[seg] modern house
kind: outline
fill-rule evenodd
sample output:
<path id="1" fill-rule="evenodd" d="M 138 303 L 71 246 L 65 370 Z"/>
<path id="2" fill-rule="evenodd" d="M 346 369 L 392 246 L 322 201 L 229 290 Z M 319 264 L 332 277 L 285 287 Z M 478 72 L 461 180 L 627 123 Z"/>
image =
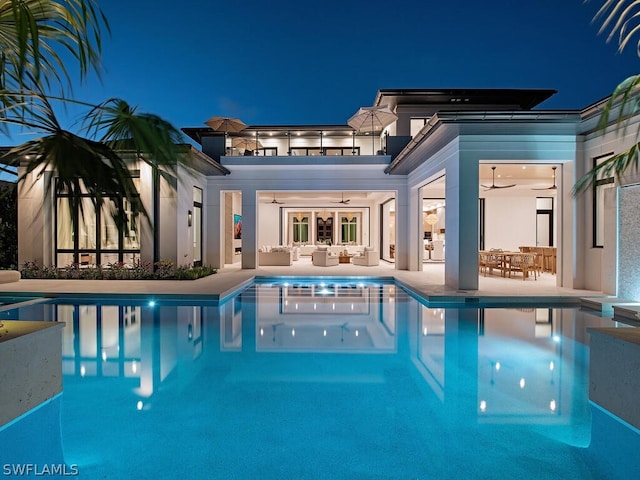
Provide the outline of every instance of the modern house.
<path id="1" fill-rule="evenodd" d="M 62 193 L 53 188 L 48 196 L 42 182 L 55 182 L 55 172 L 47 172 L 39 179 L 20 184 L 19 219 L 20 263 L 33 260 L 55 265 L 170 260 L 178 264 L 206 264 L 219 268 L 236 263 L 246 270 L 260 267 L 260 253 L 275 246 L 295 248 L 298 255 L 310 255 L 318 243 L 332 244 L 332 248 L 357 250 L 368 246 L 379 253 L 380 261 L 393 263 L 396 269 L 419 271 L 430 262 L 445 262 L 445 283 L 455 289 L 477 289 L 479 250 L 498 248 L 517 250 L 521 245 L 554 247 L 556 286 L 594 290 L 640 299 L 640 283 L 634 268 L 639 225 L 636 207 L 640 190 L 633 179 L 600 179 L 593 192 L 574 197 L 571 192 L 576 180 L 602 160 L 637 143 L 634 125 L 619 136 L 613 123 L 604 131 L 596 127 L 604 100 L 580 110 L 545 110 L 538 107 L 556 91 L 535 89 L 383 89 L 376 94 L 372 108 L 388 107 L 396 117 L 385 126 L 356 129 L 349 125 L 254 125 L 234 133 L 203 127 L 182 129 L 201 149 L 191 147 L 193 160 L 187 165 L 178 162 L 174 183 L 163 182 L 155 200 L 150 169 L 132 155 L 131 164 L 144 203 L 158 223 L 154 229 L 138 218 L 138 233 L 120 234 L 106 212 L 94 212 L 80 220 L 78 232 L 72 232 L 71 216 Z"/>

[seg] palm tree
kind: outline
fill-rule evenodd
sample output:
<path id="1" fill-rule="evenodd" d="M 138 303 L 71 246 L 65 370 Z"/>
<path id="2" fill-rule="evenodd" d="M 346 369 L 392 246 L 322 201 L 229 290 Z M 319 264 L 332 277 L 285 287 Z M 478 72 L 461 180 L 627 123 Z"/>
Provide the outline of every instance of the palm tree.
<path id="1" fill-rule="evenodd" d="M 119 229 L 128 229 L 125 213 L 113 199 L 116 195 L 124 196 L 134 210 L 149 219 L 128 169 L 128 164 L 122 153 L 125 149 L 134 151 L 138 158 L 150 164 L 154 171 L 170 177 L 177 161 L 186 159 L 180 131 L 158 116 L 139 112 L 122 99 L 110 99 L 98 105 L 89 105 L 71 97 L 73 84 L 69 69 L 68 55 L 75 59 L 80 81 L 91 72 L 101 75 L 101 44 L 103 32 L 109 32 L 109 25 L 96 0 L 0 0 L 0 129 L 9 132 L 9 126 L 18 126 L 40 136 L 11 149 L 0 157 L 3 163 L 17 167 L 22 162 L 26 172 L 17 181 L 34 172 L 41 176 L 46 169 L 56 171 L 58 186 L 68 192 L 71 211 L 83 208 L 78 195 L 83 188 L 90 192 L 95 208 L 101 208 L 106 198 L 113 202 L 111 210 Z M 54 103 L 82 105 L 87 109 L 77 134 L 61 127 L 53 107 Z M 44 186 L 50 190 L 51 183 Z"/>
<path id="2" fill-rule="evenodd" d="M 600 33 L 609 31 L 607 42 L 617 38 L 619 52 L 623 51 L 640 33 L 640 3 L 636 0 L 605 0 L 594 17 L 594 21 L 601 21 Z M 604 106 L 599 120 L 598 129 L 604 130 L 609 126 L 611 119 L 615 120 L 616 130 L 620 133 L 625 133 L 631 119 L 640 112 L 640 75 L 632 75 L 618 85 Z M 630 169 L 638 170 L 638 166 L 640 150 L 640 130 L 637 131 L 635 144 L 627 150 L 614 155 L 600 163 L 578 180 L 574 186 L 574 195 L 584 191 L 595 183 L 597 179 L 614 176 L 619 179 Z M 640 55 L 640 38 L 635 45 L 639 57 Z"/>

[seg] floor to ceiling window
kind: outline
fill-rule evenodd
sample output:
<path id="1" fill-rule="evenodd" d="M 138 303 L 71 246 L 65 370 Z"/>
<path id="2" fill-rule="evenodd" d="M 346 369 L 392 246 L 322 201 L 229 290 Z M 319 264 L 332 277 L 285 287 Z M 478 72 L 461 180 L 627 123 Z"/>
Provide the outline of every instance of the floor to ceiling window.
<path id="1" fill-rule="evenodd" d="M 139 239 L 140 223 L 139 213 L 134 211 L 127 199 L 119 196 L 105 196 L 101 209 L 96 207 L 89 193 L 84 191 L 72 208 L 69 201 L 72 195 L 56 184 L 56 222 L 56 266 L 62 267 L 74 264 L 84 265 L 133 264 L 140 259 L 140 243 Z M 111 211 L 117 207 L 124 210 L 127 221 L 127 229 L 118 229 Z M 133 177 L 134 185 L 139 189 L 139 177 Z"/>
<path id="2" fill-rule="evenodd" d="M 193 233 L 193 266 L 202 266 L 202 222 L 203 194 L 203 190 L 197 187 L 193 187 L 193 213 L 190 222 L 192 223 Z"/>
<path id="3" fill-rule="evenodd" d="M 358 238 L 358 234 L 357 230 L 358 224 L 358 220 L 357 216 L 351 213 L 347 213 L 346 215 L 340 215 L 341 227 L 340 232 L 341 234 L 340 243 L 345 244 L 355 244 L 359 243 Z"/>

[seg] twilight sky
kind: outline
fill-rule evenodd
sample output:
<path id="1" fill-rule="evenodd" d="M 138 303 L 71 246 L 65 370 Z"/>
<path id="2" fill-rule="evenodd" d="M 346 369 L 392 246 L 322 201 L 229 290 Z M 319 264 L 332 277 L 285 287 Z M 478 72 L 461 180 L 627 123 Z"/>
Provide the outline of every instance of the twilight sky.
<path id="1" fill-rule="evenodd" d="M 597 34 L 598 26 L 590 21 L 602 0 L 531 0 L 397 0 L 393 1 L 297 0 L 182 0 L 105 0 L 100 3 L 111 24 L 112 35 L 104 38 L 104 74 L 101 84 L 94 80 L 75 90 L 77 98 L 97 102 L 113 96 L 122 97 L 142 110 L 158 114 L 179 127 L 198 127 L 212 115 L 235 116 L 250 124 L 343 124 L 361 106 L 371 105 L 379 88 L 554 88 L 559 92 L 540 107 L 549 109 L 582 108 L 609 95 L 620 81 L 639 70 L 640 64 L 633 45 L 620 55 L 614 43 L 606 44 L 606 36 Z"/>

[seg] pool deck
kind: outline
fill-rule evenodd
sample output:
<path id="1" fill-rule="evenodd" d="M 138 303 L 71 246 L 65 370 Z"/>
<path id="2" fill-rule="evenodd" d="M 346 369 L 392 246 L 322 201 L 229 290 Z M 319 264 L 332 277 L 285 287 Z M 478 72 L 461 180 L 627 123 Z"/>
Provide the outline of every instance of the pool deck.
<path id="1" fill-rule="evenodd" d="M 511 279 L 493 275 L 479 277 L 479 289 L 466 291 L 452 289 L 444 285 L 444 264 L 424 264 L 423 271 L 413 271 L 395 270 L 394 265 L 382 261 L 378 267 L 367 267 L 348 264 L 329 267 L 314 267 L 309 260 L 302 259 L 291 266 L 271 266 L 248 270 L 241 269 L 239 264 L 227 267 L 208 277 L 192 281 L 139 280 L 21 280 L 17 282 L 0 284 L 0 295 L 33 296 L 104 296 L 131 295 L 148 297 L 167 298 L 183 296 L 198 297 L 202 300 L 222 300 L 243 285 L 260 276 L 302 276 L 394 278 L 410 290 L 429 301 L 443 303 L 459 303 L 476 301 L 480 299 L 501 302 L 548 301 L 579 304 L 581 298 L 602 298 L 607 296 L 600 292 L 556 287 L 556 276 L 545 272 L 536 281 L 532 278 L 523 281 L 521 277 Z"/>

